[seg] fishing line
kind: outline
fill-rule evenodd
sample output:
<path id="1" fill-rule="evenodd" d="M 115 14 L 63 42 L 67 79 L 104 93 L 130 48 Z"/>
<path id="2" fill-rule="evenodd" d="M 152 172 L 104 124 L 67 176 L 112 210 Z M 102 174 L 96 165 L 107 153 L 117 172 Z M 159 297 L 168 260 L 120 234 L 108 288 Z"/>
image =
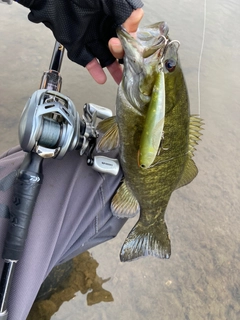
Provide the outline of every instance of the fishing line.
<path id="1" fill-rule="evenodd" d="M 200 117 L 201 105 L 201 98 L 200 81 L 200 77 L 202 61 L 203 52 L 205 41 L 206 26 L 206 22 L 207 4 L 207 0 L 204 0 L 204 4 L 203 11 L 204 9 L 203 16 L 204 14 L 203 21 L 203 28 L 202 39 L 202 43 L 200 51 L 199 61 L 198 70 L 198 113 Z"/>

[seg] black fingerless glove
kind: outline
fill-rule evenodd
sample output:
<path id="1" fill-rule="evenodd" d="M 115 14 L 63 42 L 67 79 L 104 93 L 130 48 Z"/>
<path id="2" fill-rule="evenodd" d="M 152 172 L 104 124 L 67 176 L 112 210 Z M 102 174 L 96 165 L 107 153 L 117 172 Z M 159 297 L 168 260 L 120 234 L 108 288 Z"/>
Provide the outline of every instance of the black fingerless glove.
<path id="1" fill-rule="evenodd" d="M 43 22 L 47 27 L 51 29 L 56 39 L 67 49 L 69 58 L 73 61 L 85 67 L 95 56 L 99 61 L 102 67 L 108 66 L 116 60 L 110 52 L 108 48 L 108 40 L 112 37 L 116 36 L 116 27 L 124 22 L 131 14 L 133 10 L 143 6 L 141 0 L 19 0 L 18 2 L 31 10 L 28 16 L 29 20 L 36 23 Z"/>

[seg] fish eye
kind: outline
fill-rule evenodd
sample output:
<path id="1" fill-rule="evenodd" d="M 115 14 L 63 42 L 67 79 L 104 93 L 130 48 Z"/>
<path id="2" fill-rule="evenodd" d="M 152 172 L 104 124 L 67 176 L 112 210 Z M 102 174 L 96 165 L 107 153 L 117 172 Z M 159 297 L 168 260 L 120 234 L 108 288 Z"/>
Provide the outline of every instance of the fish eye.
<path id="1" fill-rule="evenodd" d="M 165 65 L 166 69 L 170 72 L 173 72 L 175 69 L 176 65 L 176 61 L 172 59 L 168 59 L 165 61 Z"/>

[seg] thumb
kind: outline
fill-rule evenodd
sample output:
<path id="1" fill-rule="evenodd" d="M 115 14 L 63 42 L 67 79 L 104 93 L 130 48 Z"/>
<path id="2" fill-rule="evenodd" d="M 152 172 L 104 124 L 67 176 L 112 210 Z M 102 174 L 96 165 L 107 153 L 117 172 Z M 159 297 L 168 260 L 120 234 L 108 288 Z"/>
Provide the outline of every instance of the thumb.
<path id="1" fill-rule="evenodd" d="M 127 32 L 131 33 L 132 36 L 135 36 L 135 34 L 138 28 L 138 26 L 142 18 L 144 13 L 142 8 L 141 8 L 134 10 L 128 19 L 123 23 L 123 27 L 127 30 Z M 111 38 L 109 41 L 108 45 L 111 52 L 116 59 L 120 59 L 123 57 L 124 53 L 120 40 L 117 38 Z"/>
<path id="2" fill-rule="evenodd" d="M 139 9 L 134 10 L 128 19 L 123 23 L 123 27 L 127 30 L 127 32 L 131 33 L 135 33 L 137 31 L 138 27 L 139 24 L 142 18 L 144 13 L 142 8 L 137 8 Z"/>

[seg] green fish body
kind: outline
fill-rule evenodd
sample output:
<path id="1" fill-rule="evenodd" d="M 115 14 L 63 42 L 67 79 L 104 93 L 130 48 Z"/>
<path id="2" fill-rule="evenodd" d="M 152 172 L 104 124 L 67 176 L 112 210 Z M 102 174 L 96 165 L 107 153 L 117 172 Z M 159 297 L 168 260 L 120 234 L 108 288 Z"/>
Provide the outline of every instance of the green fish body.
<path id="1" fill-rule="evenodd" d="M 197 117 L 190 117 L 188 94 L 182 71 L 178 60 L 176 44 L 172 43 L 167 37 L 166 24 L 162 22 L 138 31 L 137 39 L 132 38 L 125 30 L 119 29 L 118 34 L 125 51 L 123 79 L 118 89 L 116 108 L 116 117 L 104 120 L 99 129 L 104 132 L 101 149 L 107 150 L 111 136 L 115 136 L 114 140 L 119 142 L 120 160 L 124 175 L 124 179 L 112 201 L 111 209 L 114 215 L 118 217 L 130 217 L 140 212 L 139 220 L 130 232 L 122 247 L 120 255 L 121 261 L 130 261 L 140 257 L 150 255 L 162 258 L 169 258 L 171 253 L 171 246 L 167 228 L 164 218 L 165 212 L 172 193 L 176 189 L 191 182 L 196 176 L 198 171 L 192 158 L 195 147 L 199 139 L 201 126 L 201 119 Z M 142 168 L 138 162 L 140 144 L 145 128 L 153 87 L 159 72 L 164 72 L 165 84 L 165 99 L 164 136 L 159 146 L 160 150 L 156 155 L 151 165 L 147 168 Z"/>

